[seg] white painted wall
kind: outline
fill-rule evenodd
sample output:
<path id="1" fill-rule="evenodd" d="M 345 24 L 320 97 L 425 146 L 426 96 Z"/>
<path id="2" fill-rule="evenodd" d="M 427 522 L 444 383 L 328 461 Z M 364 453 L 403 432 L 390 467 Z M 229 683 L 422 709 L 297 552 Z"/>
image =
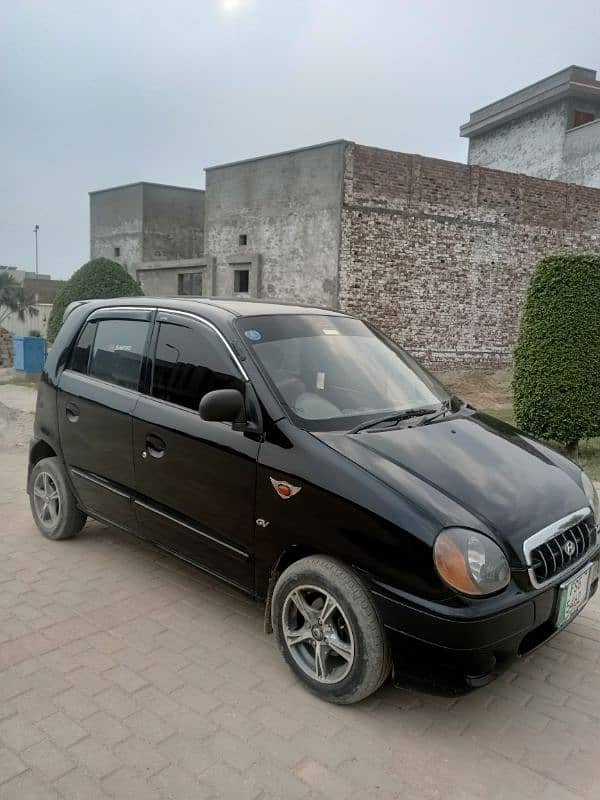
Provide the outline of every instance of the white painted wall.
<path id="1" fill-rule="evenodd" d="M 37 316 L 32 316 L 26 315 L 23 322 L 19 319 L 17 314 L 8 315 L 2 322 L 2 327 L 14 335 L 27 336 L 31 330 L 38 330 L 43 338 L 46 338 L 49 318 L 52 308 L 52 304 L 37 304 L 38 313 Z"/>

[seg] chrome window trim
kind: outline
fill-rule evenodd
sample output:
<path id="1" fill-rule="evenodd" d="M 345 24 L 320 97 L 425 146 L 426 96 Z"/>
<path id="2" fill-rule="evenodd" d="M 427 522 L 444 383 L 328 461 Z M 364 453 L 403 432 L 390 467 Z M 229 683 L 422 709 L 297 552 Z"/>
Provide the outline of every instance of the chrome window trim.
<path id="1" fill-rule="evenodd" d="M 200 315 L 195 313 L 159 306 L 143 306 L 104 306 L 93 311 L 86 319 L 84 324 L 90 321 L 96 313 L 103 313 L 107 311 L 144 311 L 179 315 L 192 319 L 204 325 L 213 331 L 222 342 L 244 380 L 248 382 L 250 379 L 235 352 L 221 331 L 211 322 Z M 157 317 L 156 321 L 161 322 Z"/>
<path id="2" fill-rule="evenodd" d="M 159 313 L 173 314 L 190 318 L 204 325 L 213 331 L 222 342 L 244 380 L 248 382 L 250 379 L 233 349 L 221 331 L 212 323 L 203 317 L 197 314 L 168 308 L 158 307 L 156 310 L 158 315 Z M 156 322 L 161 322 L 157 315 Z"/>
<path id="3" fill-rule="evenodd" d="M 562 575 L 584 562 L 589 556 L 589 551 L 583 554 L 578 560 L 571 563 L 565 569 L 540 583 L 536 579 L 533 568 L 531 555 L 533 550 L 581 522 L 592 513 L 591 507 L 586 506 L 554 522 L 540 530 L 525 540 L 523 544 L 523 551 L 531 582 L 534 587 L 541 588 L 560 579 Z"/>
<path id="4" fill-rule="evenodd" d="M 106 311 L 142 311 L 153 312 L 157 310 L 157 306 L 143 306 L 104 306 L 94 309 L 86 318 L 85 322 L 93 321 L 96 314 L 100 315 Z M 139 320 L 131 320 L 135 322 Z"/>

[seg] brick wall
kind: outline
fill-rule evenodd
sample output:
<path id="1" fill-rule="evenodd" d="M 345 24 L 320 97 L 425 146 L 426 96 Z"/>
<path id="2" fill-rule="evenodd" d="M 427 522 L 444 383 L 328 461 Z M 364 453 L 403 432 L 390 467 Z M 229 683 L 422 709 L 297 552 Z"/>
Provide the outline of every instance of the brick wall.
<path id="1" fill-rule="evenodd" d="M 340 308 L 365 317 L 432 366 L 461 364 L 500 365 L 510 362 L 520 306 L 533 267 L 540 257 L 553 252 L 600 251 L 600 190 L 440 160 L 349 144 L 346 149 L 339 276 Z"/>

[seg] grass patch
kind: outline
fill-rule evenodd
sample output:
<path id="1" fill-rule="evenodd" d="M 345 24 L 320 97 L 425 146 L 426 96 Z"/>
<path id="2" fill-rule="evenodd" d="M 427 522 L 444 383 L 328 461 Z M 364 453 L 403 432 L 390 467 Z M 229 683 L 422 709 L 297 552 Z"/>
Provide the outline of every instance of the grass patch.
<path id="1" fill-rule="evenodd" d="M 600 437 L 581 441 L 580 443 L 578 463 L 588 474 L 590 478 L 596 481 L 600 481 Z M 516 425 L 512 407 L 498 409 L 480 409 L 481 411 L 497 418 L 511 425 Z M 562 448 L 554 442 L 548 442 L 552 447 L 560 452 L 563 452 Z"/>

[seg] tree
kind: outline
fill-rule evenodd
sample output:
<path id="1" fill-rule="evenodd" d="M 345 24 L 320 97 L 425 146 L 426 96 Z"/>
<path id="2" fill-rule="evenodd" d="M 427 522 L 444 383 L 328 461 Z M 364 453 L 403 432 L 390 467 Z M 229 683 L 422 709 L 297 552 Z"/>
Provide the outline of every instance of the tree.
<path id="1" fill-rule="evenodd" d="M 17 283 L 12 275 L 3 270 L 0 274 L 0 327 L 8 316 L 16 313 L 20 321 L 24 321 L 26 315 L 31 316 L 37 316 L 38 312 L 35 302 L 35 298 L 26 293 L 22 286 Z"/>
<path id="2" fill-rule="evenodd" d="M 105 258 L 97 258 L 91 260 L 78 269 L 65 284 L 55 299 L 48 323 L 48 340 L 53 342 L 61 326 L 66 307 L 73 301 L 91 299 L 141 296 L 143 293 L 139 283 L 133 280 L 120 264 Z"/>
<path id="3" fill-rule="evenodd" d="M 571 456 L 576 456 L 579 440 L 600 435 L 600 256 L 592 254 L 555 255 L 544 258 L 536 266 L 525 298 L 514 356 L 513 394 L 516 420 L 520 427 L 538 437 L 556 441 L 565 447 Z"/>

